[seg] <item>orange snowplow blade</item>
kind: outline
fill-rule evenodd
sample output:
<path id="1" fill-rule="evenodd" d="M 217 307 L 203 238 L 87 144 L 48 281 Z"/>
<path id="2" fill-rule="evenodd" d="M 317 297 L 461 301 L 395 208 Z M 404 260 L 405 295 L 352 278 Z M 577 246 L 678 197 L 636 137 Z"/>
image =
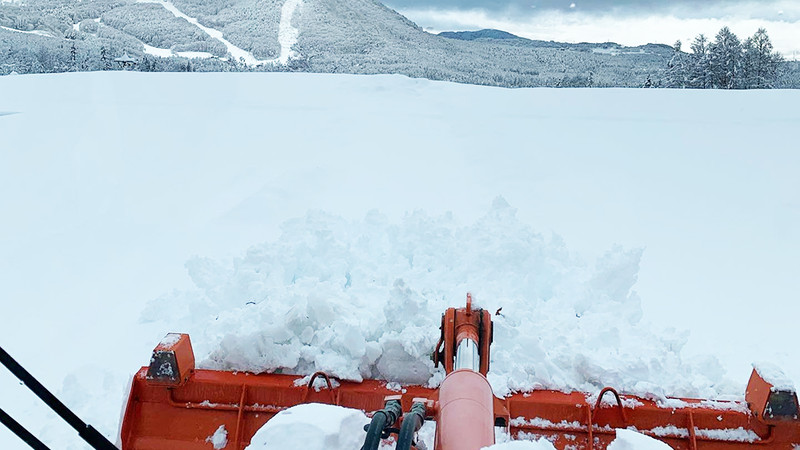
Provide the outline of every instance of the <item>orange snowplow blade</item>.
<path id="1" fill-rule="evenodd" d="M 143 367 L 134 378 L 121 431 L 122 450 L 176 449 L 210 449 L 210 438 L 221 425 L 228 433 L 228 449 L 244 449 L 259 428 L 281 410 L 303 403 L 325 403 L 373 412 L 382 408 L 387 397 L 400 398 L 404 412 L 411 407 L 412 401 L 429 400 L 432 406 L 438 401 L 438 390 L 409 385 L 400 392 L 387 388 L 386 382 L 371 380 L 361 382 L 338 381 L 318 372 L 308 382 L 298 383 L 301 378 L 295 375 L 239 373 L 193 369 L 194 360 L 188 335 L 173 335 L 157 347 L 149 367 Z M 542 390 L 493 400 L 495 426 L 506 427 L 514 440 L 547 438 L 560 450 L 604 449 L 615 439 L 615 428 L 630 428 L 660 440 L 677 450 L 728 450 L 754 448 L 793 450 L 800 444 L 800 426 L 796 393 L 774 387 L 754 371 L 749 383 L 745 402 L 716 401 L 669 398 L 659 403 L 635 396 L 620 395 L 609 387 L 593 396 L 579 392 L 568 393 Z M 429 419 L 435 418 L 436 405 L 429 410 Z M 315 379 L 323 381 L 322 388 L 314 389 Z"/>

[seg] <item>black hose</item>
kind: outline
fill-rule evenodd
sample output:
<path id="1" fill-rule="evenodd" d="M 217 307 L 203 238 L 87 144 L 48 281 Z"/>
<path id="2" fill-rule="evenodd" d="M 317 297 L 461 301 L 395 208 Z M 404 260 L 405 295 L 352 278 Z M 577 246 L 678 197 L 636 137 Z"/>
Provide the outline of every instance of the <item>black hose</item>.
<path id="1" fill-rule="evenodd" d="M 26 443 L 34 450 L 50 450 L 50 449 L 14 419 L 10 416 L 0 409 L 0 422 Z"/>
<path id="2" fill-rule="evenodd" d="M 413 443 L 415 434 L 421 427 L 425 419 L 426 411 L 426 407 L 424 403 L 415 403 L 412 407 L 411 411 L 404 416 L 397 442 L 396 450 L 410 450 Z"/>
<path id="3" fill-rule="evenodd" d="M 385 403 L 384 409 L 378 411 L 374 414 L 370 423 L 366 429 L 367 435 L 361 450 L 376 450 L 384 436 L 384 430 L 394 424 L 402 413 L 402 406 L 398 400 L 391 400 Z"/>
<path id="4" fill-rule="evenodd" d="M 90 425 L 85 423 L 40 383 L 15 360 L 6 352 L 0 346 L 0 362 L 7 368 L 35 394 L 55 412 L 79 433 L 80 437 L 84 439 L 92 448 L 99 450 L 119 450 L 100 433 Z"/>

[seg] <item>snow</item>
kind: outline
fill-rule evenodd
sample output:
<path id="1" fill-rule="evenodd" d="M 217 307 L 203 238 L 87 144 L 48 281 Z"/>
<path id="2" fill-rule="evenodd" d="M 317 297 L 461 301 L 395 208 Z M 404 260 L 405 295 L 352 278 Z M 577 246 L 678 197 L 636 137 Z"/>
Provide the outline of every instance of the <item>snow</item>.
<path id="1" fill-rule="evenodd" d="M 0 26 L 0 29 L 3 29 L 9 31 L 27 34 L 32 34 L 47 37 L 53 37 L 53 35 L 49 32 L 41 30 L 25 31 L 7 27 L 3 26 Z"/>
<path id="2" fill-rule="evenodd" d="M 752 443 L 760 438 L 753 431 L 740 428 L 734 429 L 708 429 L 696 428 L 695 431 L 696 436 L 706 438 L 711 438 L 716 440 L 720 440 Z M 672 437 L 687 438 L 689 435 L 689 429 L 677 427 L 673 425 L 654 427 L 651 431 L 655 436 L 662 437 Z"/>
<path id="3" fill-rule="evenodd" d="M 243 61 L 246 65 L 254 66 L 279 63 L 283 65 L 287 64 L 289 60 L 297 56 L 292 47 L 297 41 L 299 30 L 291 25 L 291 21 L 298 6 L 302 4 L 302 0 L 286 0 L 281 11 L 281 20 L 279 24 L 278 40 L 281 47 L 280 55 L 276 59 L 266 60 L 259 60 L 252 53 L 240 48 L 223 38 L 223 32 L 200 24 L 196 18 L 190 17 L 181 11 L 171 2 L 164 0 L 136 0 L 140 3 L 153 3 L 161 5 L 176 17 L 181 18 L 196 26 L 209 36 L 223 43 L 232 57 L 237 61 Z M 172 50 L 161 49 L 144 44 L 146 53 L 158 56 L 171 56 Z M 176 52 L 180 56 L 191 58 L 206 58 L 214 56 L 206 52 Z"/>
<path id="4" fill-rule="evenodd" d="M 154 74 L 117 72 L 1 77 L 2 110 L 19 113 L 0 117 L 0 209 L 0 297 L 9 320 L 0 331 L 2 346 L 87 421 L 113 439 L 127 383 L 167 332 L 190 332 L 199 363 L 229 367 L 293 367 L 301 378 L 319 367 L 353 379 L 370 375 L 435 384 L 442 374 L 431 370 L 428 357 L 444 307 L 462 305 L 467 291 L 473 291 L 477 305 L 497 312 L 491 383 L 499 393 L 534 387 L 582 388 L 592 393 L 607 384 L 629 392 L 741 399 L 753 360 L 771 360 L 793 380 L 800 379 L 800 368 L 791 339 L 798 306 L 789 300 L 798 287 L 799 157 L 791 143 L 800 124 L 799 93 L 638 90 L 506 90 L 386 76 L 367 77 L 302 74 Z M 83 449 L 78 437 L 9 376 L 0 376 L 1 406 L 54 448 Z M 13 450 L 26 447 L 0 428 L 0 447 Z"/>
<path id="5" fill-rule="evenodd" d="M 761 361 L 752 365 L 757 372 L 764 380 L 772 385 L 773 391 L 788 391 L 795 392 L 794 382 L 789 378 L 787 376 L 781 368 L 771 363 Z"/>
<path id="6" fill-rule="evenodd" d="M 554 423 L 548 420 L 540 418 L 532 418 L 526 421 L 524 417 L 518 417 L 510 420 L 510 426 L 523 426 L 527 425 L 537 427 L 542 427 L 560 429 L 581 429 L 582 426 L 580 422 L 572 422 L 562 421 L 559 423 Z"/>
<path id="7" fill-rule="evenodd" d="M 616 55 L 620 54 L 620 50 L 616 48 L 597 47 L 590 50 L 594 53 Z"/>
<path id="8" fill-rule="evenodd" d="M 359 448 L 363 445 L 364 426 L 370 421 L 362 411 L 322 404 L 311 403 L 300 405 L 281 411 L 260 428 L 251 441 L 248 450 L 351 450 Z"/>
<path id="9" fill-rule="evenodd" d="M 212 58 L 215 56 L 208 52 L 196 51 L 183 51 L 174 53 L 178 56 L 191 59 L 203 59 Z"/>
<path id="10" fill-rule="evenodd" d="M 741 427 L 734 429 L 696 429 L 696 435 L 701 438 L 710 438 L 718 440 L 742 442 L 752 443 L 759 440 L 759 436 L 751 430 L 747 430 Z"/>
<path id="11" fill-rule="evenodd" d="M 181 333 L 169 333 L 159 342 L 158 346 L 163 347 L 170 347 L 179 342 L 181 337 Z"/>
<path id="12" fill-rule="evenodd" d="M 144 47 L 144 53 L 159 57 L 169 57 L 174 55 L 171 49 L 166 49 L 155 47 L 142 43 Z"/>
<path id="13" fill-rule="evenodd" d="M 217 450 L 224 449 L 228 443 L 228 438 L 227 440 L 228 433 L 224 425 L 220 425 L 214 433 L 210 436 L 206 438 L 206 442 L 211 443 L 214 449 Z"/>
<path id="14" fill-rule="evenodd" d="M 484 447 L 483 450 L 555 450 L 555 447 L 548 441 L 544 439 L 541 439 L 537 441 L 512 441 L 493 445 L 488 447 Z"/>
<path id="15" fill-rule="evenodd" d="M 669 450 L 671 447 L 657 440 L 630 430 L 622 429 L 616 429 L 616 439 L 606 448 L 609 450 Z"/>
<path id="16" fill-rule="evenodd" d="M 157 0 L 136 0 L 141 3 L 155 3 L 161 5 L 176 17 L 184 19 L 190 23 L 195 25 L 209 36 L 218 40 L 224 44 L 234 59 L 238 61 L 242 60 L 245 64 L 253 66 L 264 64 L 266 62 L 257 59 L 249 52 L 240 48 L 223 38 L 223 33 L 217 30 L 201 25 L 198 20 L 183 13 L 169 1 Z"/>
<path id="17" fill-rule="evenodd" d="M 289 60 L 297 56 L 292 48 L 297 42 L 299 35 L 299 29 L 293 26 L 291 22 L 297 8 L 302 4 L 302 0 L 286 0 L 281 10 L 281 17 L 279 25 L 279 33 L 278 38 L 281 48 L 280 54 L 278 58 L 278 62 L 283 65 L 287 64 Z"/>
<path id="18" fill-rule="evenodd" d="M 166 49 L 155 47 L 142 43 L 144 47 L 144 53 L 159 57 L 165 57 L 177 56 L 191 59 L 200 58 L 198 59 L 214 58 L 213 54 L 207 52 L 193 51 L 174 52 L 170 49 Z"/>

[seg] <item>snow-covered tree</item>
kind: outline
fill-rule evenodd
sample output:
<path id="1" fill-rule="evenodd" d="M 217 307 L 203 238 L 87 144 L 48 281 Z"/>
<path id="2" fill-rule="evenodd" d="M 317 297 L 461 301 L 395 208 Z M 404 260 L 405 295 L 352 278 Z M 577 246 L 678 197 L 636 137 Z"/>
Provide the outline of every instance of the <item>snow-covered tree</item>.
<path id="1" fill-rule="evenodd" d="M 689 56 L 682 52 L 682 43 L 679 39 L 673 46 L 674 53 L 667 65 L 665 77 L 665 86 L 673 88 L 684 88 L 689 87 L 689 71 L 690 61 Z"/>
<path id="2" fill-rule="evenodd" d="M 744 79 L 747 88 L 764 89 L 769 88 L 773 88 L 777 80 L 778 74 L 778 68 L 783 59 L 779 53 L 773 51 L 773 46 L 765 29 L 761 27 L 754 35 L 745 40 L 743 47 L 743 64 L 742 64 Z"/>
<path id="3" fill-rule="evenodd" d="M 741 43 L 737 36 L 727 27 L 723 27 L 716 36 L 715 41 L 708 46 L 708 50 L 711 80 L 713 87 L 721 89 L 734 89 L 744 87 L 742 69 L 742 57 L 743 53 Z"/>
<path id="4" fill-rule="evenodd" d="M 685 69 L 687 73 L 687 87 L 698 88 L 712 88 L 709 48 L 708 38 L 703 34 L 699 34 L 695 39 L 691 45 L 692 54 Z"/>

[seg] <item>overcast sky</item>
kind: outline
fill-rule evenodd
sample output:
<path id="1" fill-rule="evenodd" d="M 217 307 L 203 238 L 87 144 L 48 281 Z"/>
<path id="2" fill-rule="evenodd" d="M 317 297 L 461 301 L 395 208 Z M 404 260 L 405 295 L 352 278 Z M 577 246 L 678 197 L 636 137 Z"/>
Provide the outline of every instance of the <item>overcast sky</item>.
<path id="1" fill-rule="evenodd" d="M 571 42 L 602 42 L 611 41 L 627 45 L 636 45 L 652 42 L 672 45 L 677 40 L 682 40 L 686 50 L 689 42 L 699 33 L 713 37 L 722 26 L 729 26 L 742 39 L 753 34 L 760 27 L 766 28 L 776 48 L 789 58 L 800 59 L 800 0 L 776 0 L 756 1 L 728 0 L 722 1 L 674 0 L 576 0 L 572 1 L 552 0 L 383 0 L 387 5 L 397 10 L 430 32 L 491 28 L 501 29 L 527 38 Z"/>

